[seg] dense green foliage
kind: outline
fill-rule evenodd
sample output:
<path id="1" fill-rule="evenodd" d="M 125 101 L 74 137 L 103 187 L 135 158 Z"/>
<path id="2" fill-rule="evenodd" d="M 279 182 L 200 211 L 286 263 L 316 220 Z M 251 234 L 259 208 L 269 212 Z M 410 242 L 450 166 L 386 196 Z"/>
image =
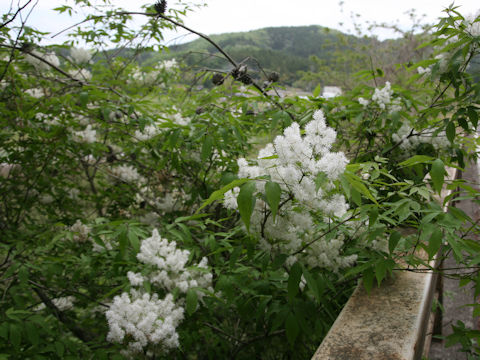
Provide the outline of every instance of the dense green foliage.
<path id="1" fill-rule="evenodd" d="M 176 25 L 186 11 L 163 10 L 162 2 L 142 15 L 146 21 L 140 30 L 129 29 L 126 22 L 133 14 L 100 7 L 70 34 L 86 42 L 92 50 L 76 49 L 73 42 L 50 48 L 36 45 L 43 34 L 14 21 L 15 12 L 4 15 L 0 29 L 0 231 L 2 235 L 0 246 L 0 359 L 121 359 L 125 358 L 206 359 L 304 359 L 312 355 L 360 278 L 368 290 L 404 267 L 430 266 L 428 260 L 453 253 L 460 266 L 473 270 L 462 275 L 464 283 L 474 282 L 479 295 L 478 244 L 470 238 L 480 231 L 479 225 L 450 203 L 446 212 L 434 198 L 443 188 L 464 190 L 467 196 L 476 199 L 479 192 L 463 181 L 446 178 L 446 167 L 463 168 L 476 154 L 474 137 L 478 122 L 480 85 L 467 69 L 479 51 L 479 19 L 465 19 L 451 8 L 424 45 L 426 60 L 401 65 L 402 82 L 390 84 L 382 67 L 368 67 L 351 79 L 352 90 L 330 101 L 319 97 L 319 86 L 309 98 L 277 97 L 271 71 L 285 71 L 275 59 L 281 50 L 292 49 L 305 56 L 329 46 L 312 38 L 297 49 L 295 38 L 324 31 L 316 27 L 300 28 L 295 35 L 268 29 L 236 37 L 213 38 L 230 58 L 230 69 L 220 63 L 221 77 L 207 71 L 204 76 L 216 83 L 211 89 L 195 89 L 184 81 L 192 78 L 187 60 L 136 63 L 136 56 L 158 47 L 163 29 Z M 471 359 L 478 357 L 478 333 L 458 325 L 450 342 L 460 341 Z M 269 72 L 257 74 L 242 66 L 243 55 L 254 55 Z M 296 71 L 295 58 L 283 56 L 286 71 Z M 268 41 L 271 51 L 259 51 L 257 40 Z M 89 1 L 76 0 L 76 5 L 92 12 Z M 319 67 L 334 54 L 316 59 Z M 69 12 L 67 5 L 57 11 Z M 460 194 L 455 191 L 446 201 Z"/>

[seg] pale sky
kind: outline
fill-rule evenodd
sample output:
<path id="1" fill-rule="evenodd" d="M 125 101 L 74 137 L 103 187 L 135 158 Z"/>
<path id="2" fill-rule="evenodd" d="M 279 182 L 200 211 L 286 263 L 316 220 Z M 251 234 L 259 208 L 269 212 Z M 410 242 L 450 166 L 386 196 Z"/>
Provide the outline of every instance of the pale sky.
<path id="1" fill-rule="evenodd" d="M 451 4 L 452 0 L 344 0 L 341 7 L 338 0 L 205 0 L 206 6 L 189 13 L 184 20 L 185 25 L 208 35 L 228 32 L 247 31 L 265 27 L 319 25 L 328 27 L 346 32 L 352 30 L 352 15 L 356 18 L 356 22 L 366 27 L 367 22 L 377 22 L 398 23 L 401 28 L 408 29 L 411 22 L 405 12 L 415 8 L 417 16 L 426 15 L 425 22 L 434 23 L 442 14 L 442 10 Z M 48 0 L 33 0 L 32 4 L 37 3 L 30 16 L 28 24 L 40 30 L 55 33 L 80 20 L 82 17 L 70 18 L 66 15 L 60 15 L 50 9 L 66 3 L 73 5 L 74 1 Z M 465 15 L 476 13 L 480 8 L 480 2 L 476 0 L 457 0 L 454 4 L 460 6 L 460 12 Z M 151 4 L 155 1 L 137 0 L 111 0 L 112 4 L 119 5 L 126 10 L 139 11 L 141 4 Z M 165 34 L 167 44 L 171 44 L 196 39 L 183 31 L 178 33 L 169 32 Z M 19 4 L 24 5 L 28 0 L 0 0 L 0 12 L 4 15 L 11 5 L 16 9 Z M 391 32 L 380 31 L 376 33 L 380 39 L 391 37 Z M 175 7 L 176 0 L 167 0 L 168 6 Z M 198 4 L 203 0 L 191 0 L 188 2 Z M 140 16 L 137 21 L 145 21 Z"/>

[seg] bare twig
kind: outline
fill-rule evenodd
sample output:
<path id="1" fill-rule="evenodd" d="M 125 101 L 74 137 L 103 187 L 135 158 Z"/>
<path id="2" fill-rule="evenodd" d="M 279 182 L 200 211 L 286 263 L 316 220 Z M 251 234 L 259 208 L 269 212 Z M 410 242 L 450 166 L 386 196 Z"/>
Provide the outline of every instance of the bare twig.
<path id="1" fill-rule="evenodd" d="M 12 17 L 12 18 L 8 20 L 4 23 L 0 25 L 0 29 L 6 26 L 10 23 L 14 21 L 16 17 L 20 14 L 20 12 L 32 2 L 32 0 L 28 0 L 23 6 L 19 7 Z"/>

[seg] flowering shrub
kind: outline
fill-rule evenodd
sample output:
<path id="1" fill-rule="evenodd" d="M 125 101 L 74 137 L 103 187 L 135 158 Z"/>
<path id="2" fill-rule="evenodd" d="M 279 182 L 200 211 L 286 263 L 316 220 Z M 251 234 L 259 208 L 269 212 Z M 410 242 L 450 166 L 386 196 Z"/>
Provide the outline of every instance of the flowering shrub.
<path id="1" fill-rule="evenodd" d="M 196 79 L 178 60 L 160 60 L 153 55 L 149 64 L 135 60 L 162 38 L 162 30 L 182 25 L 179 17 L 185 9 L 166 9 L 165 1 L 144 10 L 145 23 L 137 30 L 127 27 L 132 13 L 105 6 L 98 7 L 82 0 L 76 6 L 95 13 L 70 31 L 75 40 L 84 40 L 88 49 L 72 47 L 70 42 L 61 46 L 39 46 L 43 34 L 27 26 L 13 13 L 5 14 L 0 31 L 0 143 L 0 233 L 0 285 L 1 289 L 0 354 L 9 359 L 146 358 L 306 358 L 312 355 L 360 278 L 368 290 L 407 264 L 412 269 L 427 259 L 417 257 L 420 248 L 428 259 L 453 252 L 460 267 L 477 264 L 478 246 L 469 236 L 478 232 L 478 224 L 452 205 L 446 213 L 432 198 L 444 187 L 462 188 L 474 199 L 478 191 L 459 180 L 445 180 L 445 166 L 463 167 L 475 155 L 467 146 L 477 128 L 479 87 L 471 71 L 479 52 L 478 19 L 465 19 L 452 8 L 438 25 L 430 45 L 434 55 L 406 68 L 410 76 L 401 84 L 382 81 L 383 70 L 366 71 L 352 91 L 328 100 L 314 94 L 307 98 L 283 98 L 267 94 L 249 69 L 218 48 L 233 67 L 229 73 L 212 75 L 213 89 L 187 87 L 181 78 Z M 472 342 L 465 352 L 478 353 L 474 336 L 458 326 L 455 334 Z M 463 277 L 463 282 L 478 282 L 477 269 Z M 68 5 L 58 7 L 57 12 L 73 11 Z M 123 51 L 111 51 L 111 40 Z M 273 88 L 278 77 L 266 79 Z"/>
<path id="2" fill-rule="evenodd" d="M 240 212 L 251 203 L 255 204 L 251 212 L 244 217 L 249 219 L 246 223 L 254 233 L 260 236 L 260 246 L 269 252 L 284 254 L 292 254 L 287 260 L 287 264 L 293 264 L 297 259 L 297 254 L 304 256 L 314 263 L 318 259 L 317 265 L 324 264 L 326 268 L 338 270 L 339 267 L 347 267 L 356 260 L 356 256 L 340 257 L 341 248 L 344 243 L 340 240 L 318 241 L 315 245 L 304 248 L 305 242 L 310 243 L 314 226 L 314 220 L 321 213 L 327 223 L 333 218 L 340 218 L 346 214 L 348 207 L 344 197 L 336 191 L 334 183 L 344 171 L 348 161 L 342 152 L 331 152 L 332 145 L 335 140 L 336 134 L 334 130 L 326 126 L 324 115 L 320 109 L 313 114 L 314 119 L 305 125 L 305 136 L 301 136 L 298 123 L 294 122 L 284 130 L 284 135 L 277 136 L 274 141 L 259 151 L 258 165 L 249 165 L 243 157 L 238 160 L 239 171 L 238 177 L 256 179 L 255 186 L 245 187 L 242 191 L 237 187 L 225 193 L 224 207 L 235 209 L 242 207 Z"/>

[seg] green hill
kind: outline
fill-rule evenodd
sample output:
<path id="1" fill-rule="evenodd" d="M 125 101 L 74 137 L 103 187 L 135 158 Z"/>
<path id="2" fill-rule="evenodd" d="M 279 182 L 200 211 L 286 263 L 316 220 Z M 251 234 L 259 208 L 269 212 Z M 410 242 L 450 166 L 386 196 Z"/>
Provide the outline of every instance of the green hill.
<path id="1" fill-rule="evenodd" d="M 250 70 L 260 71 L 259 63 L 265 71 L 275 71 L 280 73 L 280 82 L 291 85 L 302 77 L 302 72 L 315 71 L 318 60 L 333 67 L 338 60 L 338 53 L 352 51 L 361 46 L 366 46 L 373 39 L 363 39 L 348 35 L 319 26 L 304 26 L 300 27 L 286 27 L 266 28 L 247 32 L 212 35 L 211 39 L 219 45 L 238 62 L 246 59 Z M 223 70 L 229 69 L 230 65 L 225 59 L 216 56 L 218 52 L 215 47 L 203 39 L 198 39 L 188 43 L 171 47 L 168 57 L 182 58 L 188 65 L 194 68 L 209 68 Z"/>

